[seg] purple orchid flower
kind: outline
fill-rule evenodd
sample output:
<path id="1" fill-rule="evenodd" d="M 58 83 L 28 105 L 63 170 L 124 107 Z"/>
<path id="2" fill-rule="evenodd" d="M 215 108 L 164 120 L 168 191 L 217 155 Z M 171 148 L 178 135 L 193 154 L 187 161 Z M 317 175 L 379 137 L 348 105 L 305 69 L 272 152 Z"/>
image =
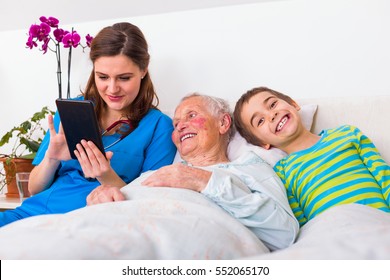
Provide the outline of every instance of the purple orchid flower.
<path id="1" fill-rule="evenodd" d="M 90 36 L 90 34 L 87 34 L 85 38 L 86 39 L 86 43 L 88 47 L 91 47 L 91 45 L 93 38 L 94 37 Z"/>
<path id="2" fill-rule="evenodd" d="M 69 33 L 69 31 L 66 31 L 62 29 L 57 29 L 53 31 L 53 34 L 57 42 L 62 42 L 63 39 L 65 35 Z"/>
<path id="3" fill-rule="evenodd" d="M 50 27 L 57 28 L 59 23 L 59 20 L 53 17 L 46 18 L 45 16 L 42 16 L 39 18 L 42 23 L 45 23 L 49 25 Z"/>
<path id="4" fill-rule="evenodd" d="M 47 37 L 49 36 L 51 29 L 49 25 L 45 23 L 41 23 L 40 25 L 31 25 L 30 29 L 29 30 L 29 36 L 33 38 L 37 38 L 38 41 L 42 41 Z"/>
<path id="5" fill-rule="evenodd" d="M 83 46 L 80 42 L 80 36 L 73 28 L 71 32 L 59 28 L 59 22 L 58 18 L 41 16 L 39 19 L 41 24 L 31 24 L 28 34 L 28 38 L 26 44 L 26 48 L 32 49 L 40 44 L 42 53 L 46 54 L 49 49 L 56 54 L 57 66 L 57 74 L 59 98 L 62 98 L 61 65 L 61 45 L 65 48 L 69 48 L 68 55 L 68 81 L 67 98 L 70 98 L 70 72 L 72 56 L 72 48 L 75 48 L 80 45 L 84 49 L 91 46 L 91 42 L 93 37 L 88 34 L 85 38 L 87 44 Z"/>
<path id="6" fill-rule="evenodd" d="M 36 47 L 39 45 L 34 41 L 32 36 L 31 35 L 28 39 L 28 41 L 26 43 L 27 47 L 31 49 L 34 47 Z"/>
<path id="7" fill-rule="evenodd" d="M 72 31 L 72 33 L 69 33 L 64 36 L 62 40 L 62 41 L 64 48 L 74 47 L 75 48 L 79 45 L 81 37 L 80 36 L 76 31 Z"/>
<path id="8" fill-rule="evenodd" d="M 50 41 L 50 39 L 48 36 L 44 41 L 43 45 L 42 43 L 42 49 L 44 55 L 46 53 L 48 49 L 48 45 Z"/>

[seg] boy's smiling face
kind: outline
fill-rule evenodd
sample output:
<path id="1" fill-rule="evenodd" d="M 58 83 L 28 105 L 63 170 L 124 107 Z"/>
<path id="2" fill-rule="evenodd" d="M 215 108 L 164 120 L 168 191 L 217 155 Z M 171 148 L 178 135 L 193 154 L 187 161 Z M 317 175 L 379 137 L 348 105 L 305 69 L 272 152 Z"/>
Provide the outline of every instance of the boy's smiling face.
<path id="1" fill-rule="evenodd" d="M 272 146 L 282 149 L 292 141 L 295 140 L 304 129 L 298 110 L 300 110 L 299 106 L 295 103 L 291 105 L 287 102 L 277 97 L 268 91 L 264 91 L 257 94 L 250 98 L 248 102 L 242 105 L 241 117 L 247 129 L 248 129 L 264 144 L 263 147 L 267 149 Z"/>

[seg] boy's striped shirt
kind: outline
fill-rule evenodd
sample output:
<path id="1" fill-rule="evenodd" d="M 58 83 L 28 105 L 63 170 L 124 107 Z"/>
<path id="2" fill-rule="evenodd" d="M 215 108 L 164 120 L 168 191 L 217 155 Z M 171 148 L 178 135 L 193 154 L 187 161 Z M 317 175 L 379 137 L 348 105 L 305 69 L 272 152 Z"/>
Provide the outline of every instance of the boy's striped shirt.
<path id="1" fill-rule="evenodd" d="M 346 125 L 333 129 L 326 130 L 320 133 L 321 138 L 315 145 L 308 149 L 291 154 L 278 162 L 274 168 L 286 187 L 290 205 L 301 226 L 318 214 L 330 207 L 341 204 L 356 203 L 368 205 L 390 213 L 390 167 L 379 154 L 373 143 L 356 127 Z"/>

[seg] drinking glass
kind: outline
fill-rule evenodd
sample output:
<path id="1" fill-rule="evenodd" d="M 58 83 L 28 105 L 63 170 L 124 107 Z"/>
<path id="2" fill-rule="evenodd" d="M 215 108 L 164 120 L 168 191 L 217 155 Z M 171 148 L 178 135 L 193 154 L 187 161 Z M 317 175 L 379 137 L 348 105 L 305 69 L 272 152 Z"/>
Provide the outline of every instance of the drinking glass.
<path id="1" fill-rule="evenodd" d="M 28 184 L 30 172 L 19 172 L 17 173 L 16 174 L 16 181 L 18 189 L 20 199 L 21 203 L 26 197 L 28 197 L 29 192 L 28 191 Z"/>

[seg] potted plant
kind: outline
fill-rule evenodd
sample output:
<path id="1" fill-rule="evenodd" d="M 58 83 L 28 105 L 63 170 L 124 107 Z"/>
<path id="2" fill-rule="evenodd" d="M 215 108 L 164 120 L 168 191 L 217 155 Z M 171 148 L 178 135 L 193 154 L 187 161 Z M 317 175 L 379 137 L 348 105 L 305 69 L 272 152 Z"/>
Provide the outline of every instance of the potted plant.
<path id="1" fill-rule="evenodd" d="M 15 176 L 17 172 L 30 172 L 33 167 L 32 162 L 46 132 L 46 130 L 42 125 L 42 121 L 46 122 L 46 118 L 48 114 L 54 114 L 54 111 L 51 110 L 46 106 L 39 111 L 35 113 L 29 118 L 17 126 L 14 127 L 3 135 L 0 139 L 0 147 L 1 147 L 13 141 L 11 152 L 7 154 L 0 154 L 0 160 L 3 166 L 0 170 L 1 179 L 0 180 L 0 191 L 7 185 L 7 191 L 6 196 L 9 197 L 20 197 L 19 196 L 16 184 Z"/>

